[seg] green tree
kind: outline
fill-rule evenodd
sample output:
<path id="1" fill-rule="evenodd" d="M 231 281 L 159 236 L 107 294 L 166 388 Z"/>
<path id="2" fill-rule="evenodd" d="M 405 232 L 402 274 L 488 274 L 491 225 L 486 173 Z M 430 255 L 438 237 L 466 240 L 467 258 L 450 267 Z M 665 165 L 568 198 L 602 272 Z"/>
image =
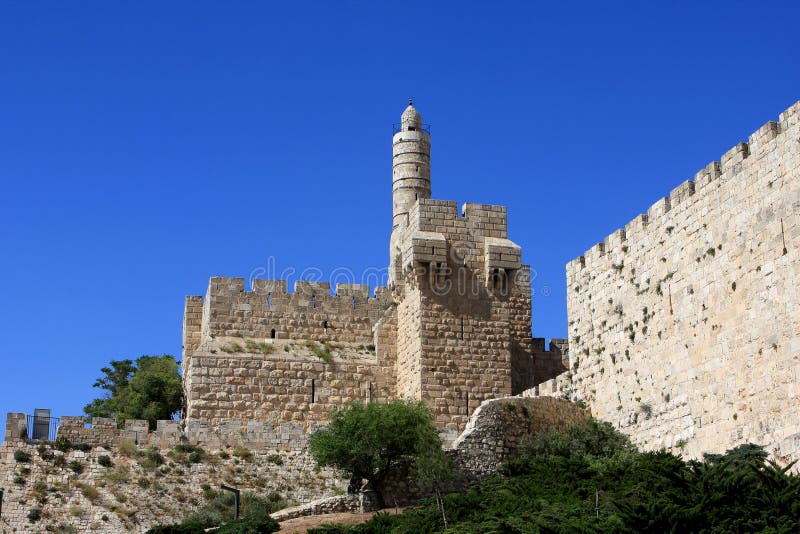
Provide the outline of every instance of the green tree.
<path id="1" fill-rule="evenodd" d="M 93 386 L 106 391 L 104 397 L 96 399 L 83 408 L 88 417 L 110 417 L 121 421 L 127 419 L 147 419 L 151 429 L 155 428 L 157 419 L 169 419 L 181 408 L 183 396 L 181 381 L 176 360 L 171 355 L 155 356 L 140 356 L 135 362 L 129 359 L 110 362 L 110 367 L 101 368 L 103 376 L 95 381 Z"/>
<path id="2" fill-rule="evenodd" d="M 403 460 L 426 457 L 441 448 L 441 442 L 433 424 L 431 414 L 424 402 L 395 400 L 385 404 L 353 402 L 333 412 L 329 426 L 314 433 L 309 439 L 309 450 L 320 467 L 333 466 L 342 469 L 350 475 L 350 491 L 356 491 L 362 478 L 368 480 L 381 499 L 380 487 L 387 474 Z"/>

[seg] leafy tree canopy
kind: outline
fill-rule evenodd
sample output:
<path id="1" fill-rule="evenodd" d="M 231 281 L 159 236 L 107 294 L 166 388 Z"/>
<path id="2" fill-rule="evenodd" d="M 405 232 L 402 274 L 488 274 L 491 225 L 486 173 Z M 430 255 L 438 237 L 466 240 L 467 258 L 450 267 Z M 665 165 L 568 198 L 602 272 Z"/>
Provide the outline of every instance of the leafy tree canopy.
<path id="1" fill-rule="evenodd" d="M 114 418 L 120 421 L 127 419 L 147 419 L 151 429 L 155 428 L 157 419 L 170 419 L 181 408 L 183 397 L 181 381 L 176 360 L 171 355 L 155 356 L 145 356 L 138 358 L 135 362 L 129 359 L 110 361 L 110 367 L 101 368 L 103 375 L 97 379 L 93 386 L 106 391 L 104 396 L 94 400 L 83 408 L 88 417 L 103 417 Z"/>
<path id="2" fill-rule="evenodd" d="M 385 404 L 353 402 L 333 412 L 329 426 L 314 433 L 309 439 L 309 450 L 319 466 L 334 466 L 350 474 L 352 491 L 362 479 L 368 480 L 375 490 L 379 490 L 380 483 L 388 473 L 400 460 L 427 457 L 441 452 L 440 439 L 433 425 L 431 414 L 424 402 L 396 400 Z"/>

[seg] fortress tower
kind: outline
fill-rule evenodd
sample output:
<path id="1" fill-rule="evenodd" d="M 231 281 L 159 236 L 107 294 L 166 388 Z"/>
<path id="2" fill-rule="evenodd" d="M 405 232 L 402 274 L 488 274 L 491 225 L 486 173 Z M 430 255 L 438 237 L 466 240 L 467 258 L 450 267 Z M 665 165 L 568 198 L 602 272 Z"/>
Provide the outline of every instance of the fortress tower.
<path id="1" fill-rule="evenodd" d="M 392 142 L 392 191 L 393 203 L 392 236 L 390 240 L 390 277 L 395 280 L 395 260 L 401 251 L 397 247 L 396 238 L 399 234 L 399 230 L 407 226 L 409 211 L 419 199 L 427 199 L 431 197 L 430 167 L 430 130 L 422 123 L 422 118 L 409 99 L 409 104 L 402 114 L 399 126 L 395 126 Z"/>

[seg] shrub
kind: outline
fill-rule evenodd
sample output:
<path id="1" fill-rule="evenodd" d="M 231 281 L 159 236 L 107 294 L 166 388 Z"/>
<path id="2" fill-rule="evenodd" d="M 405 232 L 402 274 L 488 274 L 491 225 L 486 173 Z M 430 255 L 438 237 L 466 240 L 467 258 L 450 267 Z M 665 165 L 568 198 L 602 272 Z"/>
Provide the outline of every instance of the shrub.
<path id="1" fill-rule="evenodd" d="M 19 485 L 23 485 L 26 483 L 26 479 L 23 477 L 19 475 L 16 475 L 13 479 L 13 483 Z"/>
<path id="2" fill-rule="evenodd" d="M 222 351 L 230 354 L 242 352 L 245 350 L 239 343 L 235 342 L 231 342 L 220 348 Z"/>
<path id="3" fill-rule="evenodd" d="M 201 447 L 184 443 L 180 443 L 173 448 L 168 454 L 170 458 L 176 461 L 187 465 L 202 462 L 206 456 L 206 452 Z"/>
<path id="4" fill-rule="evenodd" d="M 210 528 L 224 524 L 232 519 L 233 515 L 234 497 L 230 492 L 216 492 L 213 498 L 208 501 L 204 506 L 186 518 L 182 524 L 198 525 L 204 528 Z M 271 494 L 273 501 L 250 492 L 244 492 L 241 497 L 241 513 L 242 519 L 258 520 L 269 519 L 269 514 L 285 507 L 289 504 L 277 494 Z M 240 531 L 243 532 L 262 532 L 261 530 Z M 224 532 L 239 532 L 238 529 Z M 271 530 L 264 530 L 263 532 L 274 532 Z"/>
<path id="5" fill-rule="evenodd" d="M 118 450 L 121 455 L 127 457 L 131 457 L 135 456 L 138 451 L 137 446 L 134 441 L 130 440 L 124 440 L 119 443 Z"/>
<path id="6" fill-rule="evenodd" d="M 327 363 L 331 363 L 333 359 L 333 356 L 330 350 L 330 346 L 326 343 L 321 344 L 314 341 L 306 341 L 303 345 L 307 348 L 316 356 L 322 360 Z"/>
<path id="7" fill-rule="evenodd" d="M 71 442 L 64 436 L 60 436 L 54 441 L 53 446 L 54 448 L 62 452 L 68 452 L 72 446 Z"/>
<path id="8" fill-rule="evenodd" d="M 60 468 L 65 466 L 66 462 L 65 456 L 63 454 L 61 455 L 54 455 L 53 460 L 53 465 Z"/>
<path id="9" fill-rule="evenodd" d="M 27 515 L 27 519 L 28 519 L 30 523 L 34 523 L 40 520 L 42 515 L 41 510 L 42 509 L 36 508 L 32 508 Z"/>
<path id="10" fill-rule="evenodd" d="M 40 443 L 37 447 L 37 451 L 40 457 L 44 460 L 50 460 L 53 458 L 53 454 L 49 447 L 48 447 L 47 443 Z"/>
<path id="11" fill-rule="evenodd" d="M 102 455 L 98 457 L 98 463 L 100 466 L 108 468 L 113 466 L 114 464 L 110 457 L 107 455 Z"/>
<path id="12" fill-rule="evenodd" d="M 223 460 L 229 459 L 230 457 L 230 455 L 225 451 L 220 451 L 218 454 L 219 458 Z"/>
<path id="13" fill-rule="evenodd" d="M 250 517 L 246 517 L 235 520 L 228 523 L 219 528 L 216 532 L 218 534 L 251 534 L 255 533 L 262 534 L 267 534 L 279 531 L 281 526 L 273 519 L 267 515 L 259 518 Z"/>
<path id="14" fill-rule="evenodd" d="M 103 475 L 103 479 L 109 482 L 117 484 L 127 483 L 130 479 L 130 471 L 127 466 L 121 465 L 113 469 L 107 469 Z"/>
<path id="15" fill-rule="evenodd" d="M 267 460 L 272 463 L 279 466 L 283 465 L 283 461 L 282 457 L 278 454 L 271 454 L 267 456 Z"/>
<path id="16" fill-rule="evenodd" d="M 82 495 L 86 498 L 93 503 L 96 501 L 99 496 L 99 492 L 96 487 L 90 484 L 78 482 L 75 482 L 74 484 L 76 488 L 80 489 Z"/>
<path id="17" fill-rule="evenodd" d="M 31 458 L 30 454 L 24 451 L 18 449 L 14 452 L 13 456 L 15 460 L 20 463 L 25 463 L 30 462 Z"/>
<path id="18" fill-rule="evenodd" d="M 236 457 L 246 461 L 249 461 L 252 457 L 252 452 L 244 446 L 240 445 L 236 445 L 233 449 L 232 454 Z"/>
<path id="19" fill-rule="evenodd" d="M 78 460 L 73 460 L 68 463 L 69 470 L 70 469 L 77 474 L 81 474 L 84 470 L 84 466 L 82 462 Z"/>
<path id="20" fill-rule="evenodd" d="M 248 351 L 252 353 L 261 353 L 267 355 L 272 353 L 275 348 L 273 344 L 262 342 L 257 342 L 250 340 L 246 340 L 245 345 Z"/>
<path id="21" fill-rule="evenodd" d="M 144 469 L 153 469 L 160 465 L 164 464 L 165 460 L 156 447 L 150 447 L 139 453 L 140 458 L 139 458 L 138 462 Z"/>
<path id="22" fill-rule="evenodd" d="M 74 444 L 72 445 L 72 449 L 84 452 L 88 452 L 92 449 L 92 445 L 87 443 L 77 443 L 79 444 Z"/>
<path id="23" fill-rule="evenodd" d="M 85 509 L 79 506 L 72 506 L 69 511 L 72 516 L 76 517 L 80 517 L 84 515 L 85 513 Z"/>

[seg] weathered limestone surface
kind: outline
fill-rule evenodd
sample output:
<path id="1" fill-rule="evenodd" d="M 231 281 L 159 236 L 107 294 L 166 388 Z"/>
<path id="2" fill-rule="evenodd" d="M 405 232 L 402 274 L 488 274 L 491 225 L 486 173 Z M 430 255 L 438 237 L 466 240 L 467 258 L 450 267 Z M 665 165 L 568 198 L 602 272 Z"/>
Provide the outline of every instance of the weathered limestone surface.
<path id="1" fill-rule="evenodd" d="M 800 101 L 751 135 L 748 143 L 740 143 L 655 204 L 646 212 L 567 265 L 568 301 L 571 367 L 570 374 L 539 386 L 539 394 L 564 395 L 588 402 L 595 417 L 613 422 L 645 449 L 671 448 L 693 458 L 708 451 L 718 452 L 747 441 L 765 445 L 778 460 L 800 460 L 800 183 Z"/>

